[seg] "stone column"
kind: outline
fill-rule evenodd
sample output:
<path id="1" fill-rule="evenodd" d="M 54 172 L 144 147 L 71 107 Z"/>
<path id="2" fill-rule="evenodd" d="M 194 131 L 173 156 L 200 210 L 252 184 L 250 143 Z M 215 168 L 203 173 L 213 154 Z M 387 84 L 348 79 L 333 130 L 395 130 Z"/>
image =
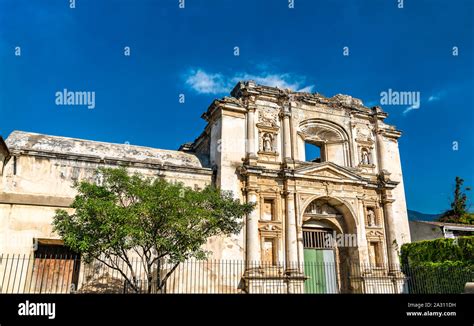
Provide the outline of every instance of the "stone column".
<path id="1" fill-rule="evenodd" d="M 295 199 L 295 194 L 291 192 L 286 192 L 286 218 L 285 222 L 286 254 L 287 270 L 293 271 L 297 270 L 298 264 L 298 248 L 296 222 Z"/>
<path id="2" fill-rule="evenodd" d="M 255 144 L 255 113 L 256 109 L 253 105 L 248 107 L 247 120 L 247 132 L 248 152 L 247 154 L 249 158 L 255 158 L 257 157 L 256 153 Z"/>
<path id="3" fill-rule="evenodd" d="M 399 262 L 397 248 L 398 244 L 396 242 L 396 235 L 394 231 L 396 223 L 395 217 L 393 213 L 393 209 L 392 204 L 394 200 L 386 198 L 385 194 L 382 201 L 384 210 L 385 233 L 387 250 L 388 257 L 389 271 L 394 272 L 399 271 Z"/>
<path id="4" fill-rule="evenodd" d="M 396 249 L 397 244 L 393 242 L 396 241 L 396 235 L 394 231 L 397 222 L 394 217 L 392 202 L 393 204 L 394 200 L 388 198 L 387 189 L 382 189 L 382 202 L 384 217 L 384 224 L 388 261 L 389 268 L 391 272 L 399 270 L 399 262 L 397 248 Z M 386 164 L 384 155 L 386 150 L 385 151 L 384 139 L 383 135 L 379 132 L 377 134 L 377 151 L 379 176 L 382 180 L 386 178 Z"/>
<path id="5" fill-rule="evenodd" d="M 358 202 L 360 218 L 359 221 L 360 228 L 359 237 L 358 241 L 359 241 L 358 247 L 359 245 L 359 251 L 361 255 L 363 258 L 361 262 L 362 264 L 366 266 L 370 264 L 370 262 L 368 252 L 368 248 L 366 230 L 366 214 L 365 210 L 364 201 L 365 195 L 357 196 Z"/>
<path id="6" fill-rule="evenodd" d="M 287 289 L 287 293 L 304 293 L 304 285 L 303 268 L 298 260 L 298 246 L 299 246 L 297 234 L 296 219 L 295 192 L 285 191 L 286 199 L 286 212 L 285 227 L 286 261 L 286 266 L 285 273 L 288 277 Z"/>
<path id="7" fill-rule="evenodd" d="M 290 117 L 290 112 L 285 110 L 282 114 L 283 124 L 283 140 L 284 160 L 287 161 L 291 161 L 292 157 L 291 148 L 291 138 Z"/>
<path id="8" fill-rule="evenodd" d="M 258 207 L 255 207 L 253 211 L 247 216 L 246 225 L 246 258 L 247 262 L 251 264 L 247 267 L 257 267 L 256 263 L 257 264 L 260 260 L 259 232 L 258 229 L 259 212 Z M 257 203 L 257 194 L 256 189 L 251 188 L 247 190 L 247 203 Z"/>
<path id="9" fill-rule="evenodd" d="M 385 166 L 384 162 L 383 155 L 385 151 L 384 141 L 383 136 L 379 133 L 377 133 L 376 138 L 377 142 L 376 143 L 377 155 L 378 171 L 381 172 L 384 170 Z"/>

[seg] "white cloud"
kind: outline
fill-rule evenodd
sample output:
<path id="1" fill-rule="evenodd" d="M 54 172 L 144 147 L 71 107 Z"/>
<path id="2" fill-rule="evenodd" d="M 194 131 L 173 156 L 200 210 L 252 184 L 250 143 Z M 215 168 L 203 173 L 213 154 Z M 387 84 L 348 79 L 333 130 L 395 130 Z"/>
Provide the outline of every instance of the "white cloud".
<path id="1" fill-rule="evenodd" d="M 430 102 L 439 101 L 445 95 L 447 91 L 445 90 L 443 90 L 433 94 L 430 96 L 429 97 L 427 101 Z"/>
<path id="2" fill-rule="evenodd" d="M 405 115 L 409 112 L 416 109 L 419 109 L 419 105 L 414 105 L 407 107 L 403 112 L 404 116 Z"/>
<path id="3" fill-rule="evenodd" d="M 296 91 L 301 92 L 312 93 L 314 89 L 314 85 L 308 85 L 310 86 L 306 86 Z"/>
<path id="4" fill-rule="evenodd" d="M 264 73 L 260 75 L 244 74 L 236 74 L 232 79 L 234 84 L 241 80 L 254 80 L 258 84 L 285 89 L 289 88 L 295 91 L 304 92 L 310 92 L 314 89 L 314 85 L 304 85 L 304 78 L 297 76 L 293 76 L 289 74 L 276 74 Z"/>
<path id="5" fill-rule="evenodd" d="M 225 79 L 223 75 L 219 73 L 214 74 L 210 74 L 200 69 L 196 70 L 191 70 L 186 80 L 186 84 L 188 85 L 197 92 L 203 94 L 215 94 L 228 92 L 228 87 L 226 84 Z"/>
<path id="6" fill-rule="evenodd" d="M 427 100 L 427 102 L 432 102 L 439 101 L 441 98 L 445 93 L 446 92 L 443 91 L 439 92 L 429 96 Z M 409 107 L 408 107 L 403 111 L 403 115 L 405 115 L 409 112 L 415 109 L 419 109 L 419 106 L 413 105 Z"/>
<path id="7" fill-rule="evenodd" d="M 304 77 L 287 74 L 264 73 L 257 75 L 245 73 L 237 73 L 232 76 L 225 76 L 220 73 L 208 73 L 201 69 L 191 70 L 186 78 L 186 84 L 199 94 L 220 94 L 229 93 L 238 81 L 245 80 L 253 80 L 258 84 L 286 89 L 287 88 L 301 92 L 312 92 L 314 88 L 314 85 L 305 85 L 305 79 Z"/>
<path id="8" fill-rule="evenodd" d="M 440 98 L 440 96 L 438 95 L 433 95 L 428 98 L 428 102 L 438 101 Z"/>

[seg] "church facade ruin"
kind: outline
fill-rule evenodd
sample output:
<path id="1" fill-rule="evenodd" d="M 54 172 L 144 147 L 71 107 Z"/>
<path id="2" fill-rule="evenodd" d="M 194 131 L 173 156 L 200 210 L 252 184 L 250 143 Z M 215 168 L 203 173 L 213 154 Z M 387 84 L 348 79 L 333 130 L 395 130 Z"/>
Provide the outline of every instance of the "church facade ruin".
<path id="1" fill-rule="evenodd" d="M 194 142 L 182 145 L 178 152 L 124 144 L 115 144 L 15 131 L 0 145 L 0 253 L 31 253 L 31 242 L 59 239 L 52 231 L 51 222 L 57 208 L 67 209 L 75 195 L 71 185 L 76 179 L 93 178 L 96 167 L 126 165 L 130 171 L 180 181 L 193 188 L 202 188 L 212 183 L 225 190 L 229 190 L 243 202 L 255 202 L 257 208 L 246 218 L 241 234 L 227 238 L 211 238 L 206 246 L 214 259 L 229 259 L 247 261 L 247 267 L 241 281 L 247 292 L 262 292 L 262 279 L 272 279 L 272 286 L 286 286 L 289 292 L 305 292 L 308 271 L 303 267 L 306 261 L 334 266 L 332 281 L 326 281 L 326 288 L 351 286 L 343 271 L 344 266 L 368 266 L 379 271 L 388 283 L 395 284 L 395 292 L 400 292 L 398 254 L 399 247 L 410 240 L 402 172 L 398 144 L 402 132 L 384 122 L 388 115 L 379 107 L 368 108 L 359 100 L 346 95 L 338 95 L 328 98 L 318 94 L 305 93 L 258 85 L 252 81 L 238 82 L 229 97 L 213 101 L 202 117 L 208 122 L 204 131 Z M 275 266 L 270 270 L 262 269 L 259 262 L 265 262 L 265 266 Z M 316 157 L 310 157 L 314 150 Z"/>

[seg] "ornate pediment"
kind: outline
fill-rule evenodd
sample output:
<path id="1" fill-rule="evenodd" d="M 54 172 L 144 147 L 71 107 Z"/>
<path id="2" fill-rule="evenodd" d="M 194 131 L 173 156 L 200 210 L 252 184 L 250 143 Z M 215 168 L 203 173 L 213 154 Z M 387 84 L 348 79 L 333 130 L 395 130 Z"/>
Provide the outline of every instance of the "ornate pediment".
<path id="1" fill-rule="evenodd" d="M 324 162 L 322 163 L 317 163 L 309 165 L 301 166 L 295 170 L 295 176 L 304 177 L 308 177 L 318 179 L 331 181 L 348 182 L 354 182 L 358 183 L 367 181 L 366 179 L 347 169 L 330 162 Z"/>
<path id="2" fill-rule="evenodd" d="M 281 223 L 274 221 L 259 221 L 259 226 L 258 228 L 261 235 L 262 236 L 270 236 L 272 237 L 281 235 L 282 231 L 282 228 Z"/>
<path id="3" fill-rule="evenodd" d="M 280 224 L 276 223 L 266 222 L 268 223 L 262 222 L 261 221 L 259 228 L 260 231 L 269 231 L 280 232 L 282 231 L 281 226 Z"/>
<path id="4" fill-rule="evenodd" d="M 370 229 L 366 231 L 366 236 L 368 239 L 379 238 L 383 238 L 384 234 L 383 235 L 383 230 L 379 229 L 379 230 Z"/>

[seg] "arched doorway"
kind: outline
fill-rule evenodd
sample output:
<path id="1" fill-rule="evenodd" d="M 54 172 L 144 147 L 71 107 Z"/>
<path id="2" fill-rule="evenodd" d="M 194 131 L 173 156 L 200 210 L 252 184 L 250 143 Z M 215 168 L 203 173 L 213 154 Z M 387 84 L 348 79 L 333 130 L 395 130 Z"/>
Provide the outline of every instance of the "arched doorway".
<path id="1" fill-rule="evenodd" d="M 302 217 L 302 234 L 304 263 L 305 275 L 309 278 L 305 283 L 305 293 L 335 293 L 348 291 L 350 287 L 347 276 L 349 271 L 350 265 L 358 261 L 358 253 L 356 227 L 353 215 L 347 205 L 337 199 L 329 197 L 321 197 L 313 200 L 307 205 Z"/>

